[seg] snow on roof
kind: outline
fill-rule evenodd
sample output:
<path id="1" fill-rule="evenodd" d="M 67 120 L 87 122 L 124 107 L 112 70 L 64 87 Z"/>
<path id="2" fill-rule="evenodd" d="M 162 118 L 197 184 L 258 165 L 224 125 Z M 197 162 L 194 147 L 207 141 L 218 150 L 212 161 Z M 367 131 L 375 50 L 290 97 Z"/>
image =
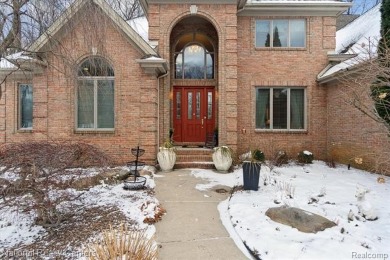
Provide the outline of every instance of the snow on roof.
<path id="1" fill-rule="evenodd" d="M 8 59 L 2 58 L 0 60 L 0 69 L 13 69 L 17 67 L 12 63 L 7 60 Z"/>
<path id="2" fill-rule="evenodd" d="M 23 52 L 16 52 L 18 53 L 11 54 L 5 57 L 0 59 L 0 69 L 16 69 L 17 67 L 12 61 L 18 62 L 16 61 L 19 60 L 31 60 L 32 58 L 25 55 L 24 54 Z"/>
<path id="3" fill-rule="evenodd" d="M 321 76 L 320 79 L 331 75 L 339 71 L 356 65 L 376 55 L 377 51 L 377 44 L 380 38 L 380 27 L 381 21 L 380 8 L 380 4 L 377 5 L 343 28 L 336 32 L 336 53 L 357 54 L 357 57 L 344 61 L 332 67 Z"/>
<path id="4" fill-rule="evenodd" d="M 381 18 L 380 11 L 380 3 L 353 21 L 343 28 L 336 32 L 336 52 L 339 53 L 352 44 L 356 44 L 359 40 L 360 42 L 363 38 L 376 37 L 380 37 L 380 25 L 381 21 L 380 16 Z"/>
<path id="5" fill-rule="evenodd" d="M 148 32 L 149 26 L 146 16 L 142 16 L 144 17 L 139 17 L 128 21 L 128 23 L 143 39 L 147 42 L 149 42 L 148 36 Z"/>
<path id="6" fill-rule="evenodd" d="M 329 3 L 340 2 L 344 2 L 346 1 L 334 0 L 248 0 L 247 3 L 247 4 L 264 3 L 286 3 L 291 2 L 295 3 L 299 2 L 306 3 Z"/>
<path id="7" fill-rule="evenodd" d="M 149 57 L 143 60 L 157 61 L 161 61 L 165 60 L 159 57 L 152 56 L 150 57 Z"/>

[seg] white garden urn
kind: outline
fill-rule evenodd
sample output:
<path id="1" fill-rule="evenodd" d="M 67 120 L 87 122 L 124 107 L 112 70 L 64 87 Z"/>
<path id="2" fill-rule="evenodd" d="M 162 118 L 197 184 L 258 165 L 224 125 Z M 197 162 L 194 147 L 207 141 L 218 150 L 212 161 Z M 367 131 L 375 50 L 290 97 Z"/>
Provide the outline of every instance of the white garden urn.
<path id="1" fill-rule="evenodd" d="M 171 171 L 173 168 L 175 164 L 176 160 L 176 154 L 173 148 L 170 148 L 160 147 L 157 155 L 157 159 L 160 167 L 162 171 L 166 172 L 167 171 Z"/>
<path id="2" fill-rule="evenodd" d="M 214 148 L 214 152 L 212 155 L 213 162 L 216 169 L 221 172 L 225 172 L 228 171 L 232 164 L 232 158 L 231 151 L 228 147 L 224 146 L 220 146 L 222 147 L 218 147 Z"/>

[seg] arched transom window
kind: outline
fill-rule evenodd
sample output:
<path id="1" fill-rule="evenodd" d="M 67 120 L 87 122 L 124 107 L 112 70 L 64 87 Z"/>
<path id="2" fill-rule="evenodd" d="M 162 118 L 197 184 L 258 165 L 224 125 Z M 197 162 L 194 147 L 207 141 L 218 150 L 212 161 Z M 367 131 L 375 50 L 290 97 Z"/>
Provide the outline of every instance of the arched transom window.
<path id="1" fill-rule="evenodd" d="M 175 53 L 175 79 L 214 79 L 214 54 L 212 49 L 210 50 L 207 49 L 200 44 L 196 43 L 190 43 L 181 50 Z"/>
<path id="2" fill-rule="evenodd" d="M 109 63 L 104 58 L 93 56 L 84 60 L 80 65 L 78 71 L 77 102 L 77 113 L 76 128 L 79 130 L 114 130 L 114 109 L 114 71 Z"/>

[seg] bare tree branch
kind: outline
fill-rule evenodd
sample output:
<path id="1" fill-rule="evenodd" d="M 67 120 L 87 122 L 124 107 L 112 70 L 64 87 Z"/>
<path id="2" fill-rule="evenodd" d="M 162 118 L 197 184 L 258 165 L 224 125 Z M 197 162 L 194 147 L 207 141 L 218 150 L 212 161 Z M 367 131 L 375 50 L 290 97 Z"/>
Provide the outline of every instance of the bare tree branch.
<path id="1" fill-rule="evenodd" d="M 49 62 L 48 66 L 60 71 L 70 78 L 74 77 L 74 68 L 79 57 L 73 57 L 74 50 L 63 46 L 51 35 L 46 34 L 46 30 L 54 23 L 75 0 L 0 0 L 0 59 L 8 61 L 15 65 L 17 72 L 20 68 L 20 64 L 7 55 L 20 51 L 27 55 L 43 59 L 51 55 L 56 57 L 56 62 Z M 82 26 L 85 32 L 84 42 L 89 46 L 96 46 L 103 53 L 105 48 L 107 21 L 102 20 L 102 15 L 98 8 L 94 8 L 92 1 L 86 4 L 91 6 L 87 13 L 81 17 L 77 17 L 80 21 L 79 25 Z M 143 14 L 138 0 L 106 0 L 118 13 L 123 19 L 128 20 L 142 16 Z M 29 52 L 27 47 L 44 33 L 49 39 L 49 48 L 43 53 L 33 53 Z M 70 19 L 64 29 L 70 32 L 75 24 Z M 7 73 L 0 78 L 2 84 L 12 73 Z M 1 88 L 0 90 L 0 98 L 2 97 Z"/>
<path id="2" fill-rule="evenodd" d="M 382 124 L 387 130 L 390 137 L 390 68 L 389 64 L 390 56 L 390 45 L 386 42 L 380 47 L 378 41 L 368 40 L 370 43 L 362 49 L 362 53 L 350 60 L 350 64 L 354 64 L 354 65 L 340 73 L 338 79 L 344 87 L 342 91 L 343 97 L 346 102 L 351 105 L 376 122 Z M 372 55 L 379 52 L 382 55 Z M 382 40 L 386 41 L 384 37 Z"/>

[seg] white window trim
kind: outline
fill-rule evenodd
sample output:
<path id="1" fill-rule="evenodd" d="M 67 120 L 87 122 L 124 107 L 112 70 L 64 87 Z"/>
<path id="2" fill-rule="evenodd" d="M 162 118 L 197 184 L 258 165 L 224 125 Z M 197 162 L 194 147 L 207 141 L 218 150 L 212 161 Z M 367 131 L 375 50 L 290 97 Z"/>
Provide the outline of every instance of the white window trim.
<path id="1" fill-rule="evenodd" d="M 115 130 L 115 111 L 114 114 L 114 128 L 98 128 L 97 125 L 97 116 L 98 118 L 97 112 L 98 108 L 97 95 L 98 80 L 110 80 L 114 81 L 114 96 L 115 94 L 115 77 L 113 76 L 96 76 L 88 77 L 80 76 L 79 75 L 78 80 L 90 80 L 94 82 L 94 127 L 92 128 L 79 128 L 78 125 L 78 89 L 79 85 L 77 83 L 77 87 L 75 90 L 76 99 L 75 114 L 75 128 L 77 132 L 111 132 Z M 114 112 L 115 110 L 115 95 L 114 97 Z"/>
<path id="2" fill-rule="evenodd" d="M 21 124 L 22 117 L 21 112 L 22 114 L 22 106 L 20 88 L 22 86 L 27 86 L 25 85 L 31 86 L 33 93 L 33 85 L 30 83 L 20 83 L 18 84 L 17 85 L 17 123 L 17 129 L 21 131 L 28 131 L 33 130 L 33 117 L 32 120 L 32 127 L 22 127 L 22 122 Z M 33 103 L 35 102 L 33 101 L 32 101 Z"/>
<path id="3" fill-rule="evenodd" d="M 255 97 L 254 116 L 254 120 L 255 132 L 307 132 L 307 113 L 308 115 L 307 106 L 308 105 L 307 98 L 307 88 L 305 87 L 286 87 L 282 86 L 262 87 L 256 86 L 255 89 Z M 273 90 L 276 89 L 283 89 L 283 88 L 288 90 L 287 93 L 287 128 L 285 129 L 274 129 L 273 126 L 273 97 Z M 263 128 L 256 128 L 256 105 L 257 101 L 256 97 L 256 93 L 258 89 L 269 89 L 270 91 L 270 127 L 269 129 Z M 291 112 L 290 93 L 291 89 L 303 89 L 304 91 L 304 128 L 302 129 L 290 129 L 291 121 Z"/>
<path id="4" fill-rule="evenodd" d="M 307 19 L 301 18 L 297 18 L 295 19 L 255 19 L 255 48 L 264 49 L 281 49 L 285 48 L 294 49 L 306 49 L 307 47 Z M 273 36 L 274 38 L 273 31 L 273 22 L 276 20 L 287 20 L 288 22 L 288 33 L 287 38 L 288 46 L 282 47 L 277 47 L 271 46 L 272 44 L 273 46 Z M 294 20 L 303 20 L 305 23 L 304 45 L 305 46 L 299 47 L 291 47 L 290 31 L 291 27 L 291 21 L 293 21 Z M 257 46 L 257 21 L 269 21 L 270 42 L 270 47 L 262 46 Z"/>

